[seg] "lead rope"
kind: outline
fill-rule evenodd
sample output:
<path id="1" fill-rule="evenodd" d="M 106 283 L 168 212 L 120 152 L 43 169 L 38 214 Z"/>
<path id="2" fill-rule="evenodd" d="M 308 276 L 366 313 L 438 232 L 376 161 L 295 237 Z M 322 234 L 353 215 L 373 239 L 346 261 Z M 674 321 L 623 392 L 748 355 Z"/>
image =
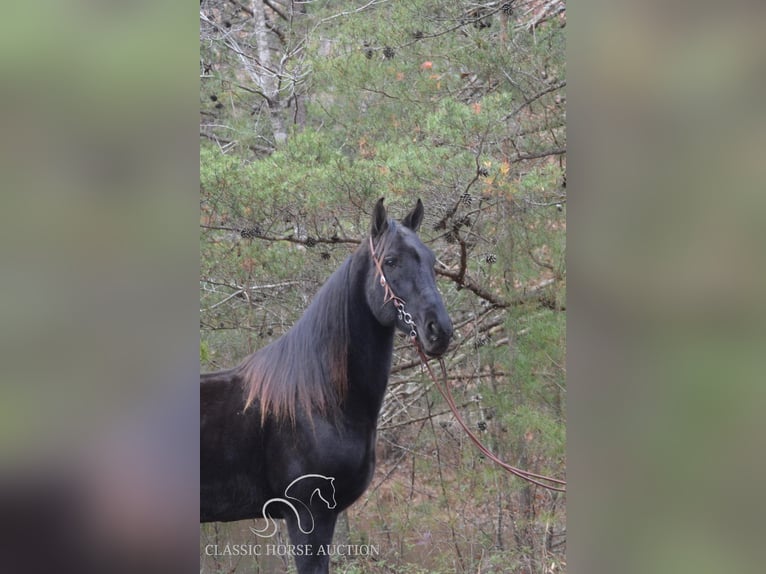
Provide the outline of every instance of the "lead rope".
<path id="1" fill-rule="evenodd" d="M 440 384 L 417 337 L 417 331 L 412 317 L 405 309 L 405 301 L 394 294 L 384 275 L 381 263 L 376 254 L 371 236 L 369 242 L 371 254 L 379 276 L 379 281 L 384 290 L 384 304 L 391 300 L 398 312 L 399 317 L 410 329 L 410 338 L 417 352 L 422 364 L 426 369 L 432 381 L 446 401 L 454 417 L 471 440 L 486 457 L 508 472 L 526 481 L 551 491 L 566 492 L 566 482 L 561 480 L 523 470 L 506 463 L 489 450 L 468 426 L 460 414 L 449 387 L 447 373 L 443 359 L 438 359 L 442 374 L 443 383 Z"/>
<path id="2" fill-rule="evenodd" d="M 460 415 L 448 385 L 446 368 L 443 359 L 438 359 L 442 373 L 443 384 L 440 384 L 431 367 L 428 359 L 416 338 L 413 342 L 422 363 L 426 368 L 432 380 L 437 388 L 445 399 L 454 417 L 471 440 L 486 457 L 510 473 L 531 483 L 546 489 L 558 492 L 566 492 L 566 482 L 562 480 L 553 478 L 543 475 L 536 474 L 513 466 L 503 461 L 488 449 L 468 426 Z M 543 483 L 548 481 L 551 485 Z"/>

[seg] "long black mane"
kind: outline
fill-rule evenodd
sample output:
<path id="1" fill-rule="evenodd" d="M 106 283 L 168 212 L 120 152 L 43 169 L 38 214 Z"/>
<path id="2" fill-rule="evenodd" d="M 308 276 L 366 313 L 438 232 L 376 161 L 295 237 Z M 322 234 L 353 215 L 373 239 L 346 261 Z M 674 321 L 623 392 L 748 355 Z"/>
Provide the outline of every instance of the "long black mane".
<path id="1" fill-rule="evenodd" d="M 353 258 L 358 252 L 348 258 L 330 277 L 316 295 L 304 314 L 290 330 L 274 342 L 244 358 L 234 371 L 242 378 L 245 395 L 245 410 L 258 400 L 262 423 L 269 414 L 277 420 L 295 421 L 298 406 L 310 417 L 314 410 L 331 417 L 336 413 L 346 393 L 348 382 L 348 357 L 349 339 L 348 316 L 349 284 L 348 276 Z"/>

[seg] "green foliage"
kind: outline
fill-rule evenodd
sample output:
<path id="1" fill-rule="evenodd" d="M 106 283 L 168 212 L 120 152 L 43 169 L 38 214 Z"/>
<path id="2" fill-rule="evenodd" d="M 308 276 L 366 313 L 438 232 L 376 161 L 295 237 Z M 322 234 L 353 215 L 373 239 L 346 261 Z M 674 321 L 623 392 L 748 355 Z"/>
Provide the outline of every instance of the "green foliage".
<path id="1" fill-rule="evenodd" d="M 258 84 L 218 30 L 202 27 L 201 60 L 210 66 L 202 81 L 200 171 L 201 217 L 201 363 L 206 370 L 228 366 L 282 334 L 296 321 L 316 290 L 365 235 L 373 201 L 383 195 L 392 213 L 401 215 L 421 196 L 427 209 L 421 234 L 439 257 L 440 286 L 456 327 L 455 343 L 447 359 L 455 396 L 464 417 L 498 456 L 534 472 L 564 477 L 566 432 L 565 333 L 566 281 L 565 42 L 560 17 L 553 17 L 530 32 L 522 15 L 504 19 L 497 5 L 489 16 L 474 15 L 475 3 L 438 0 L 381 3 L 357 12 L 365 3 L 312 2 L 287 22 L 272 14 L 282 36 L 269 35 L 276 66 L 283 65 L 278 99 L 267 106 Z M 379 470 L 367 495 L 349 511 L 352 537 L 382 545 L 378 561 L 342 560 L 335 569 L 347 573 L 545 570 L 553 560 L 560 566 L 565 518 L 563 500 L 511 478 L 470 447 L 437 394 L 425 391 L 425 378 L 406 364 L 414 358 L 404 346 L 398 347 L 389 393 L 381 418 Z M 201 9 L 233 22 L 231 33 L 242 49 L 255 44 L 249 19 L 222 1 L 204 0 Z M 278 113 L 288 126 L 288 140 L 277 145 L 270 120 Z M 559 545 L 551 548 L 545 530 L 550 524 Z"/>

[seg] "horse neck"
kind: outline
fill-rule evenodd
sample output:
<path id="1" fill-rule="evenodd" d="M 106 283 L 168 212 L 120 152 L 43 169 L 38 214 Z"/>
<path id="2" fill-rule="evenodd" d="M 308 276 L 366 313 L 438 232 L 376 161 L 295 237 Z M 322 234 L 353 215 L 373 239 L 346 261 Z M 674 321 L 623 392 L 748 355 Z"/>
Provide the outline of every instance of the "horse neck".
<path id="1" fill-rule="evenodd" d="M 368 253 L 364 249 L 360 249 L 353 258 L 350 273 L 350 279 L 353 286 L 348 300 L 349 308 L 348 316 L 350 341 L 348 365 L 348 391 L 344 406 L 346 415 L 357 419 L 360 415 L 375 424 L 383 402 L 392 358 L 394 327 L 381 325 L 373 314 L 367 302 L 366 287 L 369 280 L 369 274 L 375 271 Z"/>

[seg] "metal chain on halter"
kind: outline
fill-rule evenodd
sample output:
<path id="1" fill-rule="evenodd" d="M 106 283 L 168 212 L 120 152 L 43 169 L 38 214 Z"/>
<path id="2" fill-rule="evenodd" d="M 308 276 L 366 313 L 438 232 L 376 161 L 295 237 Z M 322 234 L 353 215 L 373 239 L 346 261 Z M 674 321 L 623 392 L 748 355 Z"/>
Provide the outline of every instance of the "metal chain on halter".
<path id="1" fill-rule="evenodd" d="M 397 299 L 394 299 L 394 305 L 397 309 L 398 315 L 399 320 L 403 322 L 410 330 L 409 336 L 413 339 L 417 339 L 417 331 L 411 314 L 405 310 L 405 304 Z"/>

